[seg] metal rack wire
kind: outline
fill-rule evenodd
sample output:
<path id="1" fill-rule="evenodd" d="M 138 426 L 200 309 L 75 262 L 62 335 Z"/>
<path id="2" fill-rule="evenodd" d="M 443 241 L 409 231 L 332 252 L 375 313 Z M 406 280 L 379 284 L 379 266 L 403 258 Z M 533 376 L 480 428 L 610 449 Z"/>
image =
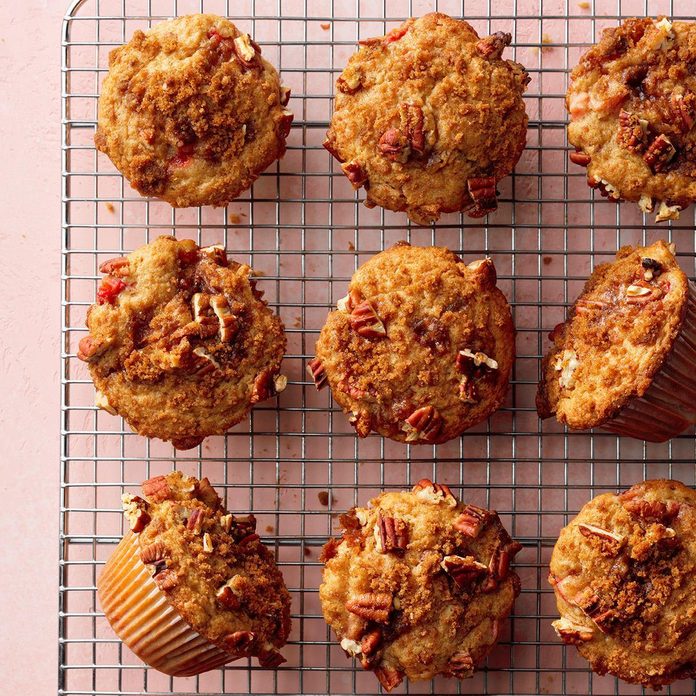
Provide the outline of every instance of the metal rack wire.
<path id="1" fill-rule="evenodd" d="M 317 591 L 321 576 L 320 547 L 336 529 L 337 514 L 387 488 L 402 489 L 425 475 L 449 483 L 468 501 L 496 508 L 513 536 L 525 545 L 517 563 L 524 589 L 499 646 L 472 680 L 405 684 L 397 692 L 500 694 L 621 694 L 641 691 L 610 678 L 593 676 L 575 650 L 561 646 L 549 626 L 556 609 L 546 579 L 546 564 L 559 529 L 591 496 L 653 476 L 670 476 L 696 484 L 696 442 L 692 431 L 664 445 L 647 444 L 602 433 L 569 433 L 556 424 L 537 420 L 533 398 L 547 331 L 560 319 L 594 265 L 611 257 L 619 245 L 667 238 L 676 243 L 683 266 L 692 277 L 696 270 L 693 213 L 667 227 L 655 227 L 630 204 L 618 206 L 594 196 L 578 167 L 568 163 L 563 102 L 568 70 L 601 30 L 624 16 L 668 14 L 687 8 L 670 0 L 274 0 L 76 0 L 66 14 L 62 44 L 63 205 L 60 552 L 59 693 L 77 695 L 162 693 L 349 694 L 378 693 L 377 681 L 346 658 L 322 620 Z M 365 209 L 321 145 L 330 115 L 333 84 L 359 37 L 381 34 L 404 19 L 435 9 L 468 19 L 481 34 L 501 29 L 513 32 L 512 57 L 526 65 L 532 77 L 526 100 L 530 117 L 528 146 L 513 176 L 502 182 L 501 208 L 482 223 L 450 214 L 428 229 L 409 225 L 403 215 Z M 197 451 L 177 453 L 169 446 L 131 434 L 121 421 L 94 408 L 91 379 L 74 355 L 95 290 L 100 262 L 168 232 L 204 243 L 224 243 L 231 254 L 262 272 L 266 297 L 283 318 L 288 334 L 288 389 L 222 438 L 211 438 Z M 468 260 L 490 253 L 514 311 L 518 356 L 507 404 L 486 423 L 439 447 L 408 447 L 373 437 L 359 442 L 326 393 L 317 394 L 303 371 L 328 310 L 343 293 L 354 268 L 374 253 L 404 237 L 413 243 L 447 245 Z M 250 194 L 224 209 L 173 210 L 167 204 L 141 199 L 93 146 L 97 98 L 111 48 L 128 40 L 133 31 L 174 15 L 202 11 L 224 14 L 253 35 L 291 88 L 295 117 L 286 157 L 261 177 Z M 278 670 L 261 670 L 243 660 L 197 678 L 171 679 L 146 668 L 112 634 L 96 602 L 95 585 L 100 568 L 123 532 L 119 495 L 149 476 L 168 471 L 173 465 L 189 473 L 210 478 L 234 511 L 254 510 L 265 539 L 275 550 L 293 596 L 293 630 L 285 664 Z M 694 693 L 693 681 L 673 685 L 670 693 Z"/>

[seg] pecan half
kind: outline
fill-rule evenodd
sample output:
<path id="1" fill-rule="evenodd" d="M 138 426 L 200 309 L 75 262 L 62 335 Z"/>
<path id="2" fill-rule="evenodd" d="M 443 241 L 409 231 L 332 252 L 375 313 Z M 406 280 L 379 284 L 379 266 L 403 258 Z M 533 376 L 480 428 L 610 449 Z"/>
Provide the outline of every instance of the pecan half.
<path id="1" fill-rule="evenodd" d="M 401 684 L 405 675 L 401 671 L 394 667 L 383 663 L 374 669 L 374 673 L 385 691 L 389 692 Z"/>
<path id="2" fill-rule="evenodd" d="M 361 164 L 356 160 L 352 160 L 341 165 L 342 170 L 355 189 L 357 189 L 365 185 L 368 181 L 367 173 Z M 326 143 L 324 145 L 326 148 Z"/>
<path id="3" fill-rule="evenodd" d="M 567 644 L 579 645 L 585 642 L 592 640 L 594 633 L 591 629 L 578 624 L 574 624 L 566 618 L 561 618 L 552 622 L 552 626 L 560 638 Z"/>
<path id="4" fill-rule="evenodd" d="M 378 623 L 387 623 L 389 618 L 389 614 L 392 608 L 392 595 L 387 593 L 375 593 L 371 592 L 362 594 L 353 599 L 348 600 L 345 605 L 346 609 L 350 612 L 368 621 L 374 621 Z"/>
<path id="5" fill-rule="evenodd" d="M 78 345 L 77 358 L 85 362 L 89 362 L 95 359 L 105 351 L 108 347 L 108 342 L 101 339 L 97 339 L 90 335 L 87 335 L 81 339 Z"/>
<path id="6" fill-rule="evenodd" d="M 147 565 L 156 565 L 166 560 L 167 550 L 162 542 L 156 542 L 140 549 L 140 558 L 143 563 Z"/>
<path id="7" fill-rule="evenodd" d="M 251 402 L 253 404 L 263 401 L 277 395 L 278 391 L 276 384 L 278 375 L 273 368 L 269 368 L 259 374 L 256 378 L 252 389 Z"/>
<path id="8" fill-rule="evenodd" d="M 215 509 L 221 506 L 222 502 L 214 488 L 207 477 L 200 479 L 196 485 L 197 495 L 208 507 Z"/>
<path id="9" fill-rule="evenodd" d="M 477 52 L 483 57 L 490 60 L 499 59 L 504 49 L 509 46 L 512 40 L 512 33 L 502 32 L 495 32 L 495 33 L 478 41 L 476 45 Z"/>
<path id="10" fill-rule="evenodd" d="M 381 154 L 393 161 L 405 161 L 408 156 L 408 144 L 401 131 L 396 128 L 389 128 L 382 135 L 378 143 L 378 148 Z"/>
<path id="11" fill-rule="evenodd" d="M 473 202 L 473 207 L 467 211 L 468 215 L 475 218 L 484 216 L 497 209 L 497 202 L 496 181 L 495 177 L 467 178 L 467 188 L 470 196 Z"/>
<path id="12" fill-rule="evenodd" d="M 681 506 L 677 501 L 670 500 L 665 503 L 661 501 L 648 501 L 643 498 L 633 497 L 626 497 L 624 493 L 620 498 L 623 507 L 630 513 L 637 516 L 646 521 L 668 523 L 678 516 Z"/>
<path id="13" fill-rule="evenodd" d="M 476 538 L 485 526 L 488 520 L 492 515 L 491 511 L 472 505 L 468 504 L 458 518 L 454 521 L 454 527 L 459 531 L 465 535 L 472 538 Z"/>
<path id="14" fill-rule="evenodd" d="M 600 597 L 593 592 L 590 587 L 586 589 L 575 598 L 573 603 L 581 609 L 587 616 L 591 618 L 597 627 L 604 633 L 608 632 L 611 621 L 614 613 L 610 610 L 604 610 L 602 604 Z"/>
<path id="15" fill-rule="evenodd" d="M 235 38 L 233 43 L 234 47 L 234 51 L 237 57 L 244 67 L 250 68 L 257 63 L 257 52 L 256 47 L 248 34 L 242 34 Z"/>
<path id="16" fill-rule="evenodd" d="M 616 555 L 623 546 L 626 540 L 622 535 L 609 531 L 593 525 L 582 523 L 577 524 L 579 532 L 585 537 L 588 538 L 594 537 L 602 542 L 602 549 L 611 555 Z"/>
<path id="17" fill-rule="evenodd" d="M 186 525 L 187 529 L 192 531 L 196 534 L 200 534 L 202 530 L 202 526 L 205 520 L 205 516 L 203 512 L 200 508 L 196 507 L 191 510 L 188 520 Z"/>
<path id="18" fill-rule="evenodd" d="M 447 664 L 447 670 L 455 677 L 459 679 L 463 679 L 471 677 L 473 674 L 475 665 L 473 660 L 469 653 L 465 651 L 459 651 L 450 658 Z"/>
<path id="19" fill-rule="evenodd" d="M 404 520 L 396 518 L 385 516 L 380 512 L 378 518 L 378 523 L 375 527 L 375 537 L 377 544 L 377 550 L 381 553 L 393 552 L 399 555 L 405 554 L 409 539 L 408 525 Z"/>
<path id="20" fill-rule="evenodd" d="M 151 499 L 151 502 L 160 502 L 173 496 L 173 492 L 168 483 L 164 475 L 160 475 L 147 480 L 141 484 L 144 495 Z"/>
<path id="21" fill-rule="evenodd" d="M 591 156 L 583 152 L 578 151 L 574 151 L 569 154 L 569 158 L 572 162 L 581 166 L 585 167 L 589 165 L 591 161 Z"/>
<path id="22" fill-rule="evenodd" d="M 487 593 L 497 589 L 499 583 L 507 577 L 509 573 L 510 563 L 516 554 L 522 549 L 522 545 L 518 542 L 512 541 L 506 544 L 499 544 L 495 549 L 491 556 L 488 567 L 488 577 L 482 587 L 482 591 Z"/>
<path id="23" fill-rule="evenodd" d="M 693 126 L 696 119 L 696 95 L 690 92 L 685 94 L 673 93 L 670 99 L 670 109 L 675 118 L 676 123 L 680 126 L 680 130 L 684 133 L 688 133 Z"/>
<path id="24" fill-rule="evenodd" d="M 256 635 L 250 631 L 237 631 L 227 635 L 223 639 L 226 649 L 233 654 L 240 656 L 247 656 L 252 653 L 256 640 Z"/>
<path id="25" fill-rule="evenodd" d="M 617 135 L 617 142 L 630 151 L 636 153 L 640 153 L 644 151 L 648 142 L 648 122 L 644 119 L 640 119 L 637 115 L 621 109 L 619 116 L 619 129 Z"/>
<path id="26" fill-rule="evenodd" d="M 441 562 L 441 567 L 454 581 L 460 589 L 465 589 L 471 586 L 477 581 L 488 574 L 488 566 L 477 561 L 471 556 L 446 555 Z"/>
<path id="27" fill-rule="evenodd" d="M 661 133 L 650 145 L 644 154 L 643 158 L 647 165 L 656 173 L 663 171 L 674 157 L 676 153 L 676 149 L 667 136 Z"/>
<path id="28" fill-rule="evenodd" d="M 176 572 L 170 569 L 164 569 L 155 574 L 153 578 L 159 589 L 164 591 L 174 588 L 178 583 L 178 576 Z"/>
<path id="29" fill-rule="evenodd" d="M 441 484 L 435 483 L 428 479 L 420 479 L 412 488 L 412 492 L 419 498 L 434 503 L 446 502 L 449 507 L 456 507 L 458 501 L 447 484 Z"/>
<path id="30" fill-rule="evenodd" d="M 349 320 L 352 329 L 361 336 L 365 338 L 377 339 L 386 337 L 386 331 L 385 326 L 372 305 L 369 300 L 365 300 L 354 308 L 351 312 Z"/>
<path id="31" fill-rule="evenodd" d="M 204 375 L 219 369 L 221 368 L 220 364 L 217 361 L 203 346 L 197 346 L 193 349 L 192 354 L 194 356 L 194 373 L 200 375 Z"/>
<path id="32" fill-rule="evenodd" d="M 425 153 L 424 114 L 421 106 L 408 103 L 401 103 L 399 107 L 400 113 L 402 131 L 404 132 L 411 151 L 421 155 Z"/>
<path id="33" fill-rule="evenodd" d="M 232 312 L 226 298 L 222 295 L 213 295 L 210 299 L 210 304 L 219 323 L 219 333 L 221 342 L 229 342 L 235 336 L 239 329 L 239 323 L 237 318 Z"/>
<path id="34" fill-rule="evenodd" d="M 108 260 L 99 265 L 99 271 L 101 273 L 108 274 L 119 277 L 123 277 L 129 275 L 129 262 L 128 258 L 122 257 L 117 257 Z"/>
<path id="35" fill-rule="evenodd" d="M 147 502 L 138 496 L 134 496 L 130 494 L 122 494 L 122 505 L 124 516 L 128 522 L 130 530 L 134 533 L 138 534 L 143 530 L 151 518 L 145 509 Z"/>
<path id="36" fill-rule="evenodd" d="M 383 637 L 381 628 L 376 627 L 363 636 L 360 642 L 361 651 L 364 656 L 369 657 L 375 654 L 378 650 L 382 643 Z"/>
<path id="37" fill-rule="evenodd" d="M 319 391 L 327 385 L 327 377 L 322 362 L 316 357 L 309 361 L 306 367 L 307 374 L 313 379 L 317 391 Z"/>
<path id="38" fill-rule="evenodd" d="M 436 408 L 431 405 L 428 405 L 417 409 L 408 416 L 403 424 L 402 429 L 406 434 L 406 442 L 412 442 L 422 440 L 429 442 L 434 442 L 442 430 L 443 420 Z"/>

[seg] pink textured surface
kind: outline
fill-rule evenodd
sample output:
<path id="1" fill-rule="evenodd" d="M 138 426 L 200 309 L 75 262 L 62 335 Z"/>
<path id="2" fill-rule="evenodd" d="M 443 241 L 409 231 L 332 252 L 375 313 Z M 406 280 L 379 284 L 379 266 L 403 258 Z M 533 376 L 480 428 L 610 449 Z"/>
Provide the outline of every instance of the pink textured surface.
<path id="1" fill-rule="evenodd" d="M 0 693 L 52 694 L 56 691 L 57 639 L 57 584 L 59 448 L 59 409 L 60 187 L 60 34 L 63 2 L 29 0 L 20 3 L 0 2 L 0 87 L 4 96 L 0 103 L 2 152 L 0 170 L 2 197 L 2 224 L 0 228 L 0 254 L 4 267 L 0 279 L 4 331 L 0 340 L 0 430 L 3 438 L 2 473 L 3 510 L 0 516 L 0 535 L 4 542 L 0 560 Z"/>

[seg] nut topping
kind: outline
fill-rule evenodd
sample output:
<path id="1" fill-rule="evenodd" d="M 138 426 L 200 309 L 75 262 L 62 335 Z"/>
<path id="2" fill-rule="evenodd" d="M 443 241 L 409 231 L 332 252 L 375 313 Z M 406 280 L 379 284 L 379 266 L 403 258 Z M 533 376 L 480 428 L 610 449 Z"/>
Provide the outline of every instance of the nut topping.
<path id="1" fill-rule="evenodd" d="M 654 203 L 652 197 L 646 194 L 641 194 L 638 204 L 640 209 L 644 213 L 651 213 L 654 209 Z"/>
<path id="2" fill-rule="evenodd" d="M 336 88 L 341 92 L 348 94 L 354 94 L 362 87 L 362 73 L 358 70 L 350 70 L 346 69 L 336 82 Z"/>
<path id="3" fill-rule="evenodd" d="M 237 332 L 239 327 L 237 318 L 231 311 L 227 299 L 222 295 L 215 295 L 210 298 L 210 303 L 217 318 L 219 323 L 220 340 L 227 343 Z"/>
<path id="4" fill-rule="evenodd" d="M 467 186 L 469 194 L 473 202 L 473 207 L 467 211 L 469 216 L 476 218 L 484 216 L 497 209 L 497 202 L 496 181 L 495 177 L 467 178 Z"/>
<path id="5" fill-rule="evenodd" d="M 473 361 L 475 367 L 479 367 L 483 364 L 487 367 L 493 370 L 499 369 L 499 365 L 497 361 L 489 357 L 484 353 L 480 351 L 474 352 L 467 348 L 459 351 L 458 356 L 457 366 L 461 369 L 461 365 L 459 357 L 467 358 Z"/>
<path id="6" fill-rule="evenodd" d="M 495 33 L 478 41 L 476 47 L 477 52 L 484 58 L 491 60 L 496 60 L 500 58 L 504 49 L 509 46 L 512 40 L 512 33 L 502 32 L 495 32 Z"/>
<path id="7" fill-rule="evenodd" d="M 391 160 L 404 162 L 408 159 L 409 151 L 408 144 L 401 131 L 395 128 L 389 128 L 384 132 L 379 141 L 378 146 L 379 151 L 386 157 Z"/>
<path id="8" fill-rule="evenodd" d="M 625 542 L 625 538 L 621 535 L 590 524 L 580 523 L 577 525 L 581 534 L 587 538 L 594 537 L 602 541 L 602 548 L 607 551 L 610 555 L 616 555 L 623 546 Z"/>
<path id="9" fill-rule="evenodd" d="M 234 52 L 243 65 L 248 68 L 253 66 L 256 61 L 257 53 L 249 34 L 242 34 L 234 39 Z"/>
<path id="10" fill-rule="evenodd" d="M 220 517 L 220 524 L 222 528 L 225 532 L 229 533 L 232 525 L 233 519 L 233 515 L 229 513 Z"/>
<path id="11" fill-rule="evenodd" d="M 641 266 L 645 269 L 644 278 L 647 282 L 651 280 L 656 276 L 660 274 L 662 270 L 662 265 L 657 261 L 651 258 L 647 257 L 641 260 Z"/>
<path id="12" fill-rule="evenodd" d="M 660 222 L 670 220 L 679 220 L 681 207 L 678 205 L 669 206 L 666 202 L 662 201 L 655 219 L 656 222 Z"/>
<path id="13" fill-rule="evenodd" d="M 671 110 L 675 117 L 676 122 L 680 125 L 680 130 L 685 133 L 688 133 L 694 125 L 696 114 L 696 95 L 690 92 L 686 94 L 673 93 L 670 100 L 670 104 Z"/>
<path id="14" fill-rule="evenodd" d="M 661 288 L 654 286 L 647 286 L 637 283 L 629 285 L 626 289 L 626 302 L 629 304 L 642 304 L 654 300 L 660 299 L 663 295 Z"/>
<path id="15" fill-rule="evenodd" d="M 289 102 L 291 94 L 291 88 L 281 84 L 280 89 L 280 96 L 279 101 L 281 106 L 286 106 Z"/>
<path id="16" fill-rule="evenodd" d="M 578 151 L 569 153 L 569 158 L 572 162 L 581 166 L 587 166 L 591 163 L 591 158 L 588 154 Z"/>
<path id="17" fill-rule="evenodd" d="M 458 518 L 454 521 L 454 527 L 459 531 L 465 535 L 472 538 L 477 538 L 492 514 L 489 510 L 468 504 Z"/>
<path id="18" fill-rule="evenodd" d="M 116 410 L 111 406 L 107 396 L 102 392 L 96 389 L 95 396 L 95 406 L 98 408 L 106 411 L 112 415 L 117 415 Z"/>
<path id="19" fill-rule="evenodd" d="M 130 530 L 136 534 L 140 533 L 145 527 L 151 518 L 144 508 L 148 504 L 141 497 L 128 494 L 123 494 L 121 498 L 124 516 L 128 522 Z"/>
<path id="20" fill-rule="evenodd" d="M 448 671 L 452 673 L 453 676 L 459 679 L 463 679 L 471 677 L 474 671 L 474 661 L 468 652 L 464 651 L 460 651 L 451 656 L 447 664 Z"/>
<path id="21" fill-rule="evenodd" d="M 620 499 L 623 507 L 630 513 L 637 516 L 646 521 L 652 522 L 669 523 L 678 516 L 681 506 L 677 501 L 670 500 L 666 503 L 658 500 L 651 501 L 631 495 L 621 494 Z"/>
<path id="22" fill-rule="evenodd" d="M 240 656 L 246 656 L 250 655 L 256 642 L 256 637 L 254 633 L 250 631 L 236 631 L 236 632 L 226 635 L 223 639 L 226 649 L 233 654 Z"/>
<path id="23" fill-rule="evenodd" d="M 446 484 L 441 484 L 435 483 L 428 479 L 420 479 L 412 488 L 412 492 L 415 493 L 417 498 L 432 503 L 436 503 L 444 502 L 450 507 L 456 507 L 458 501 Z"/>
<path id="24" fill-rule="evenodd" d="M 400 684 L 403 680 L 403 673 L 399 670 L 392 666 L 383 663 L 374 669 L 374 673 L 385 691 L 390 692 Z"/>
<path id="25" fill-rule="evenodd" d="M 380 37 L 372 37 L 365 39 L 358 40 L 358 44 L 362 46 L 375 46 L 388 44 L 398 40 L 406 34 L 410 28 L 410 24 L 406 24 L 405 26 L 396 27 L 384 36 Z"/>
<path id="26" fill-rule="evenodd" d="M 392 608 L 392 595 L 387 593 L 375 593 L 371 592 L 359 595 L 355 598 L 347 601 L 345 606 L 348 611 L 368 621 L 374 621 L 378 623 L 387 623 L 389 618 L 389 614 Z"/>
<path id="27" fill-rule="evenodd" d="M 351 327 L 359 335 L 365 338 L 376 339 L 386 337 L 386 330 L 384 325 L 371 303 L 367 299 L 353 309 L 349 319 Z"/>
<path id="28" fill-rule="evenodd" d="M 575 624 L 565 618 L 561 618 L 551 623 L 558 636 L 562 639 L 564 643 L 576 645 L 592 640 L 594 633 L 591 629 L 579 624 Z"/>
<path id="29" fill-rule="evenodd" d="M 481 578 L 487 575 L 489 567 L 475 560 L 473 556 L 468 556 L 446 555 L 441 562 L 441 567 L 454 581 L 461 590 L 469 587 Z"/>
<path id="30" fill-rule="evenodd" d="M 440 433 L 443 425 L 443 420 L 436 408 L 431 405 L 427 405 L 416 410 L 407 418 L 402 426 L 402 431 L 406 433 L 406 442 L 413 442 L 421 440 L 428 442 L 434 442 Z"/>
<path id="31" fill-rule="evenodd" d="M 226 584 L 219 588 L 216 593 L 216 597 L 219 603 L 225 607 L 233 610 L 238 609 L 241 605 L 239 598 L 235 593 L 232 587 L 232 582 L 235 576 L 226 582 Z"/>
<path id="32" fill-rule="evenodd" d="M 489 575 L 482 587 L 482 591 L 486 593 L 493 591 L 498 587 L 499 583 L 507 577 L 509 573 L 510 563 L 513 558 L 522 548 L 522 545 L 518 542 L 512 540 L 510 543 L 498 545 L 493 552 L 489 561 L 488 570 Z"/>
<path id="33" fill-rule="evenodd" d="M 220 370 L 221 366 L 209 352 L 202 346 L 198 346 L 193 349 L 192 354 L 196 356 L 196 359 L 194 365 L 196 368 L 196 374 L 204 375 L 215 370 Z"/>
<path id="34" fill-rule="evenodd" d="M 401 125 L 401 129 L 405 134 L 411 151 L 421 155 L 425 153 L 424 116 L 422 107 L 413 104 L 405 103 L 401 103 L 399 107 L 400 111 Z"/>
<path id="35" fill-rule="evenodd" d="M 259 663 L 262 667 L 275 668 L 287 661 L 278 650 L 272 649 L 269 650 L 264 650 L 259 653 L 257 657 Z"/>
<path id="36" fill-rule="evenodd" d="M 327 377 L 323 365 L 319 359 L 316 357 L 307 363 L 306 370 L 309 375 L 313 380 L 317 391 L 319 391 L 327 385 Z"/>
<path id="37" fill-rule="evenodd" d="M 344 312 L 351 312 L 354 308 L 360 304 L 360 296 L 359 292 L 355 290 L 351 290 L 348 295 L 338 300 L 336 305 L 338 310 Z"/>
<path id="38" fill-rule="evenodd" d="M 207 531 L 203 536 L 203 541 L 202 543 L 203 547 L 203 551 L 210 554 L 213 550 L 213 545 L 212 540 L 210 535 Z"/>
<path id="39" fill-rule="evenodd" d="M 156 566 L 153 572 L 153 575 L 166 568 L 166 560 L 167 552 L 166 548 L 162 542 L 156 542 L 140 549 L 140 558 L 143 564 Z M 158 571 L 157 566 L 160 566 Z"/>
<path id="40" fill-rule="evenodd" d="M 471 378 L 465 375 L 461 379 L 459 386 L 459 397 L 463 402 L 471 404 L 478 403 L 478 395 L 475 384 Z"/>
<path id="41" fill-rule="evenodd" d="M 577 355 L 574 350 L 566 349 L 558 356 L 554 365 L 554 370 L 561 372 L 559 379 L 559 383 L 562 388 L 572 388 L 575 382 L 573 375 L 580 363 Z"/>
<path id="42" fill-rule="evenodd" d="M 666 135 L 660 134 L 650 145 L 642 157 L 655 174 L 656 173 L 663 171 L 676 154 L 676 149 Z"/>
<path id="43" fill-rule="evenodd" d="M 360 163 L 355 160 L 342 164 L 341 168 L 355 189 L 357 189 L 365 185 L 368 180 L 367 174 Z"/>
<path id="44" fill-rule="evenodd" d="M 640 118 L 636 115 L 621 109 L 619 116 L 619 130 L 617 136 L 617 142 L 630 151 L 636 153 L 640 153 L 644 151 L 648 142 L 648 121 Z"/>
<path id="45" fill-rule="evenodd" d="M 403 520 L 396 518 L 385 516 L 380 512 L 377 525 L 375 525 L 374 532 L 375 539 L 378 552 L 383 553 L 393 552 L 399 555 L 404 553 L 408 544 L 409 536 L 407 523 Z"/>
<path id="46" fill-rule="evenodd" d="M 129 260 L 124 257 L 117 257 L 103 262 L 99 267 L 99 272 L 105 274 L 121 277 L 127 276 L 129 273 Z"/>
<path id="47" fill-rule="evenodd" d="M 172 497 L 173 492 L 169 486 L 165 476 L 161 475 L 147 480 L 142 483 L 142 489 L 145 496 L 149 498 L 153 502 L 159 502 Z"/>
<path id="48" fill-rule="evenodd" d="M 190 512 L 186 525 L 187 529 L 193 531 L 196 535 L 200 534 L 202 530 L 202 526 L 204 522 L 204 515 L 203 511 L 199 508 L 195 506 Z"/>
<path id="49" fill-rule="evenodd" d="M 108 347 L 108 342 L 103 340 L 94 338 L 90 334 L 81 339 L 78 345 L 77 358 L 85 362 L 89 362 L 103 353 Z"/>
<path id="50" fill-rule="evenodd" d="M 175 571 L 168 569 L 164 569 L 154 574 L 153 578 L 159 589 L 163 591 L 170 590 L 178 584 L 178 577 Z"/>
<path id="51" fill-rule="evenodd" d="M 364 635 L 361 641 L 360 646 L 361 651 L 364 656 L 368 657 L 374 654 L 380 648 L 383 639 L 382 630 L 378 627 L 376 627 Z"/>

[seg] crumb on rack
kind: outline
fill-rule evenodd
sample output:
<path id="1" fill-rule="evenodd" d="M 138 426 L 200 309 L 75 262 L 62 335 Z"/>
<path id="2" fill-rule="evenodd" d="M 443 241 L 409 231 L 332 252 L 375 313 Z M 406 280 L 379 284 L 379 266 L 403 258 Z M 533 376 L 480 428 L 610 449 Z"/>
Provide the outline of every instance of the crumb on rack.
<path id="1" fill-rule="evenodd" d="M 351 251 L 355 251 L 356 248 L 353 242 L 352 241 L 348 241 L 348 250 Z"/>
<path id="2" fill-rule="evenodd" d="M 547 34 L 548 33 L 543 33 L 541 41 L 541 52 L 544 53 L 554 50 L 554 46 L 548 45 L 554 43 L 554 39 Z M 540 51 L 540 47 L 533 47 L 532 50 L 535 55 L 538 55 Z"/>
<path id="3" fill-rule="evenodd" d="M 548 265 L 552 263 L 552 257 L 548 256 L 544 256 L 543 259 L 543 263 L 544 265 Z"/>
<path id="4" fill-rule="evenodd" d="M 228 221 L 233 224 L 239 224 L 241 220 L 241 219 L 240 215 L 236 213 L 230 212 L 228 215 Z"/>
<path id="5" fill-rule="evenodd" d="M 304 548 L 304 554 L 306 557 L 310 556 L 312 552 L 310 548 L 306 546 Z"/>
<path id="6" fill-rule="evenodd" d="M 267 525 L 265 528 L 266 533 L 270 533 L 268 534 L 274 533 L 275 529 L 274 526 L 270 525 Z"/>
<path id="7" fill-rule="evenodd" d="M 322 29 L 326 31 L 330 29 L 331 25 L 331 24 L 327 22 L 325 23 L 321 23 L 320 26 Z"/>
<path id="8" fill-rule="evenodd" d="M 294 319 L 293 327 L 296 328 L 301 328 L 302 326 L 302 321 L 300 316 L 296 316 Z"/>
<path id="9" fill-rule="evenodd" d="M 588 10 L 592 7 L 591 6 L 590 2 L 584 1 L 578 3 L 578 7 L 584 10 Z"/>
<path id="10" fill-rule="evenodd" d="M 325 506 L 329 506 L 329 500 L 333 504 L 337 502 L 336 498 L 332 495 L 330 495 L 328 491 L 318 491 L 317 497 L 321 505 Z"/>
<path id="11" fill-rule="evenodd" d="M 114 214 L 115 212 L 115 207 L 112 202 L 108 202 L 104 204 L 106 208 L 109 213 Z"/>

